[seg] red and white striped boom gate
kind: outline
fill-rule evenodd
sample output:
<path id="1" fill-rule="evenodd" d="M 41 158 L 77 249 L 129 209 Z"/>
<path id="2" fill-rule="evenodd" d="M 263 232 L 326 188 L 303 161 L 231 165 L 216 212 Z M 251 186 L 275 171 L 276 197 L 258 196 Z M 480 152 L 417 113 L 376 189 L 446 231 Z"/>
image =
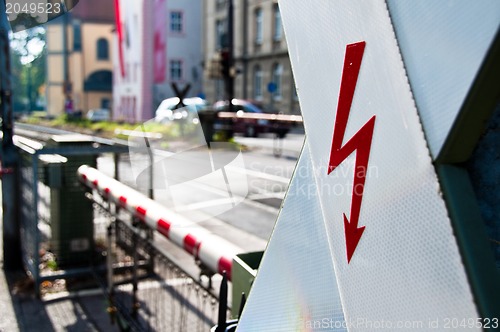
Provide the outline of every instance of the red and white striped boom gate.
<path id="1" fill-rule="evenodd" d="M 229 281 L 231 277 L 231 270 L 233 258 L 236 254 L 243 253 L 243 250 L 224 239 L 214 234 L 183 216 L 172 211 L 150 199 L 144 195 L 91 167 L 84 165 L 78 169 L 79 180 L 89 187 L 95 189 L 106 199 L 112 201 L 138 218 L 149 227 L 156 230 L 168 239 L 186 251 L 212 271 L 218 273 L 226 271 Z"/>

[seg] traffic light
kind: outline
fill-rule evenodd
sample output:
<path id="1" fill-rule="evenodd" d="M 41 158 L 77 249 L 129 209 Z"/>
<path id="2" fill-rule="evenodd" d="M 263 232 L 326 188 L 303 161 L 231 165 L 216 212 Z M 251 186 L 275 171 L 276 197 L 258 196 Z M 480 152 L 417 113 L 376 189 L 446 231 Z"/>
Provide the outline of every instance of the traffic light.
<path id="1" fill-rule="evenodd" d="M 230 56 L 230 52 L 226 49 L 224 49 L 214 54 L 216 55 L 207 63 L 205 70 L 207 76 L 211 79 L 221 79 L 234 78 L 240 71 L 233 66 L 233 61 Z"/>
<path id="2" fill-rule="evenodd" d="M 220 55 L 221 73 L 223 78 L 229 77 L 231 73 L 231 61 L 229 52 L 227 49 L 223 49 L 225 50 L 220 51 Z"/>

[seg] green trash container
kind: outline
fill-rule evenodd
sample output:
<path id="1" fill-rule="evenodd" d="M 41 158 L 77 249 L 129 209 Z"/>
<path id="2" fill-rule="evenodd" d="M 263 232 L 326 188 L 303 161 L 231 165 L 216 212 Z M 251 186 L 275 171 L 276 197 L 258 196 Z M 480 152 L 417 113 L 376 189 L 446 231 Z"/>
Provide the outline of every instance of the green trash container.
<path id="1" fill-rule="evenodd" d="M 46 180 L 50 190 L 50 223 L 51 231 L 50 250 L 55 254 L 58 267 L 62 269 L 88 266 L 93 257 L 95 248 L 94 241 L 93 212 L 92 202 L 85 197 L 85 190 L 78 181 L 77 170 L 83 164 L 96 168 L 96 154 L 67 154 L 63 152 L 57 157 L 45 157 L 45 161 L 41 158 L 42 163 L 45 167 Z M 49 141 L 45 147 L 70 149 L 73 153 L 79 149 L 91 147 L 94 142 L 90 137 L 82 135 L 55 135 Z"/>

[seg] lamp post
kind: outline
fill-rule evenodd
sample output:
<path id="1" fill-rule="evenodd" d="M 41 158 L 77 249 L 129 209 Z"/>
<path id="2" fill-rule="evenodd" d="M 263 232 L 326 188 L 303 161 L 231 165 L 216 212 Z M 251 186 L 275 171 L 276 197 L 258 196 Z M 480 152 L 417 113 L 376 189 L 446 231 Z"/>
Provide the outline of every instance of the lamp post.
<path id="1" fill-rule="evenodd" d="M 234 97 L 234 78 L 235 74 L 234 65 L 234 33 L 233 35 L 234 25 L 233 23 L 234 19 L 234 13 L 233 0 L 228 0 L 227 27 L 227 46 L 226 44 L 227 57 L 224 70 L 223 69 L 224 75 L 225 89 L 226 97 L 229 103 L 229 111 L 232 112 L 233 108 L 232 101 Z"/>

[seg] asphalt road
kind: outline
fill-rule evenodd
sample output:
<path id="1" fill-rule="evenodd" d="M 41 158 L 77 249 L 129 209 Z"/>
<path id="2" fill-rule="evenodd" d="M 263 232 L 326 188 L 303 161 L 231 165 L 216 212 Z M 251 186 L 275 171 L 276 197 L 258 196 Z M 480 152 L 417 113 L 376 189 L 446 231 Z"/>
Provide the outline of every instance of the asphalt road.
<path id="1" fill-rule="evenodd" d="M 221 147 L 212 149 L 210 153 L 204 148 L 195 149 L 173 153 L 155 150 L 153 173 L 154 200 L 197 223 L 201 226 L 235 244 L 245 252 L 259 251 L 264 250 L 271 234 L 302 146 L 304 135 L 290 135 L 282 143 L 289 148 L 279 158 L 274 156 L 273 138 L 249 138 L 237 137 L 236 140 L 245 146 L 242 151 Z M 148 195 L 149 186 L 149 159 L 147 153 L 141 152 L 122 155 L 119 170 L 120 181 Z M 158 234 L 155 239 L 186 271 L 196 276 L 200 271 L 193 263 L 193 258 Z M 98 168 L 112 177 L 114 170 L 111 156 L 103 156 L 98 161 Z"/>
<path id="2" fill-rule="evenodd" d="M 158 149 L 148 151 L 154 151 L 153 176 L 154 199 L 160 203 L 235 244 L 246 252 L 264 250 L 272 231 L 304 141 L 304 134 L 291 134 L 278 143 L 271 136 L 256 138 L 235 137 L 235 141 L 242 145 L 242 150 L 235 149 L 235 144 L 214 146 L 212 151 L 202 147 L 193 148 L 186 151 L 179 149 L 174 153 Z M 146 149 L 136 154 L 132 148 L 130 153 L 122 155 L 119 167 L 120 181 L 148 195 L 150 185 L 149 157 Z M 178 262 L 194 275 L 198 273 L 197 267 L 192 264 L 194 259 L 159 235 L 155 238 Z M 111 155 L 105 155 L 98 160 L 98 169 L 111 176 L 114 172 L 113 159 Z M 61 134 L 61 130 L 49 134 Z M 151 145 L 159 148 L 161 144 Z M 275 156 L 279 151 L 280 157 Z"/>
<path id="3" fill-rule="evenodd" d="M 273 155 L 271 138 L 236 138 L 248 147 L 243 152 L 222 148 L 209 151 L 202 148 L 172 154 L 167 152 L 155 151 L 154 157 L 153 182 L 155 200 L 209 229 L 230 240 L 236 238 L 232 232 L 242 231 L 254 240 L 245 242 L 246 250 L 263 249 L 272 231 L 281 203 L 286 191 L 297 160 L 292 154 L 299 155 L 304 135 L 293 135 L 284 140 L 284 144 L 293 142 L 294 150 L 290 150 L 278 158 Z M 120 168 L 120 180 L 146 193 L 150 183 L 149 179 L 148 156 L 143 153 L 132 153 L 122 157 Z M 100 159 L 99 168 L 112 174 L 111 157 Z M 237 244 L 241 245 L 241 241 L 236 240 Z"/>

